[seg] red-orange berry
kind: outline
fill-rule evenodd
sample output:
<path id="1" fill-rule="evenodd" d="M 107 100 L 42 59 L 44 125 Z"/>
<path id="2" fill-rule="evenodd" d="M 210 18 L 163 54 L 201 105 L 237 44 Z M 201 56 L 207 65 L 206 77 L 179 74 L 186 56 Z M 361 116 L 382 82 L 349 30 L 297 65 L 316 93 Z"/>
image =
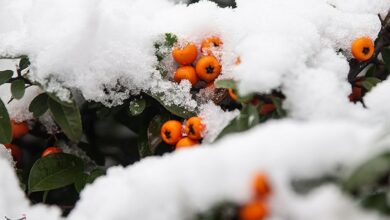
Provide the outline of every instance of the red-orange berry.
<path id="1" fill-rule="evenodd" d="M 56 153 L 61 153 L 62 151 L 62 149 L 61 148 L 52 146 L 53 147 L 49 147 L 44 150 L 41 156 L 42 157 L 48 156 L 48 155 Z"/>
<path id="2" fill-rule="evenodd" d="M 256 200 L 251 202 L 250 202 L 241 207 L 239 211 L 239 219 L 242 220 L 261 220 L 265 218 L 268 214 L 269 210 L 267 205 L 264 201 L 260 200 Z"/>
<path id="3" fill-rule="evenodd" d="M 365 61 L 369 60 L 373 56 L 375 51 L 375 47 L 374 43 L 372 39 L 368 37 L 361 37 L 353 41 L 352 46 L 352 54 L 357 60 L 361 61 Z"/>
<path id="4" fill-rule="evenodd" d="M 185 127 L 185 131 L 188 137 L 195 140 L 198 140 L 202 138 L 202 133 L 204 129 L 204 126 L 200 117 L 190 117 L 186 122 Z"/>
<path id="5" fill-rule="evenodd" d="M 253 190 L 256 198 L 264 198 L 268 196 L 270 194 L 271 190 L 270 184 L 267 177 L 264 173 L 257 173 L 254 178 L 253 181 Z"/>
<path id="6" fill-rule="evenodd" d="M 196 66 L 196 72 L 199 78 L 207 82 L 210 82 L 214 80 L 218 77 L 221 72 L 221 65 L 219 61 L 213 56 L 205 56 L 201 58 L 200 58 L 197 63 Z"/>
<path id="7" fill-rule="evenodd" d="M 177 82 L 179 82 L 186 79 L 186 80 L 190 81 L 190 82 L 192 86 L 196 85 L 199 80 L 194 67 L 190 66 L 180 66 L 176 71 L 174 76 L 174 80 Z"/>
<path id="8" fill-rule="evenodd" d="M 169 120 L 162 125 L 161 130 L 161 136 L 164 142 L 168 144 L 173 145 L 175 144 L 181 139 L 182 135 L 182 123 L 176 120 Z"/>
<path id="9" fill-rule="evenodd" d="M 18 139 L 22 137 L 28 133 L 29 132 L 29 128 L 27 123 L 25 122 L 17 122 L 13 120 L 11 121 L 12 131 L 12 135 L 13 139 Z"/>
<path id="10" fill-rule="evenodd" d="M 194 147 L 194 146 L 199 144 L 200 143 L 196 140 L 190 139 L 192 138 L 185 137 L 181 139 L 176 143 L 176 150 L 184 148 Z"/>
<path id="11" fill-rule="evenodd" d="M 11 154 L 14 160 L 17 162 L 21 161 L 22 157 L 22 151 L 20 147 L 16 145 L 12 144 L 4 144 L 4 145 L 6 148 L 11 150 Z"/>
<path id="12" fill-rule="evenodd" d="M 188 43 L 188 44 L 181 48 L 179 47 L 174 47 L 172 51 L 172 55 L 175 61 L 180 64 L 183 65 L 189 65 L 193 63 L 196 60 L 198 53 L 197 47 L 192 43 Z"/>

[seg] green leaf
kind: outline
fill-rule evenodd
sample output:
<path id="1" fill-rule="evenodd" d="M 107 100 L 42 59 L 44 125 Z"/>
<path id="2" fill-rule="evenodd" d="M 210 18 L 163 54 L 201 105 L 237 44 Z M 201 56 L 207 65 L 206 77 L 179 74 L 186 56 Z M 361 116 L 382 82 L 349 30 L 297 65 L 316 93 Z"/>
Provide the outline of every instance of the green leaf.
<path id="1" fill-rule="evenodd" d="M 12 97 L 16 99 L 20 99 L 24 96 L 25 90 L 25 85 L 24 80 L 20 79 L 16 80 L 11 83 L 11 89 Z"/>
<path id="2" fill-rule="evenodd" d="M 0 143 L 5 144 L 7 144 L 11 142 L 12 140 L 12 133 L 11 124 L 7 109 L 1 99 L 0 100 Z"/>
<path id="3" fill-rule="evenodd" d="M 149 124 L 147 132 L 148 143 L 149 151 L 153 154 L 155 153 L 156 149 L 158 146 L 162 141 L 162 139 L 160 133 L 162 125 L 169 119 L 169 116 L 166 114 L 160 114 L 162 115 L 157 115 L 154 117 L 152 119 Z"/>
<path id="4" fill-rule="evenodd" d="M 89 175 L 85 173 L 81 173 L 79 177 L 76 180 L 74 184 L 75 188 L 78 193 L 80 193 L 87 184 L 90 184 L 94 182 L 96 178 L 97 178 L 105 174 L 105 171 L 104 171 L 100 169 L 94 169 Z"/>
<path id="5" fill-rule="evenodd" d="M 146 106 L 146 102 L 145 99 L 136 99 L 131 101 L 130 102 L 129 107 L 129 111 L 132 116 L 136 116 L 140 114 L 144 111 Z"/>
<path id="6" fill-rule="evenodd" d="M 23 56 L 20 60 L 19 65 L 20 70 L 23 70 L 27 68 L 30 64 L 29 58 L 27 56 Z"/>
<path id="7" fill-rule="evenodd" d="M 82 135 L 83 130 L 82 129 L 82 125 L 81 116 L 78 108 L 76 104 L 74 102 L 72 106 L 64 105 L 63 102 L 60 103 L 56 101 L 49 97 L 48 101 L 48 105 L 50 110 L 53 115 L 55 121 L 56 121 L 68 138 L 74 141 L 79 141 Z"/>
<path id="8" fill-rule="evenodd" d="M 78 177 L 75 180 L 74 185 L 77 192 L 80 193 L 85 186 L 86 185 L 86 181 L 88 177 L 88 174 L 84 173 L 80 173 Z"/>
<path id="9" fill-rule="evenodd" d="M 371 188 L 377 184 L 379 180 L 390 173 L 390 153 L 386 153 L 376 157 L 370 160 L 363 164 L 355 170 L 349 178 L 344 182 L 343 187 L 346 190 L 350 192 L 362 191 L 366 189 L 371 187 Z"/>
<path id="10" fill-rule="evenodd" d="M 377 78 L 373 77 L 366 77 L 362 83 L 362 86 L 368 91 L 369 91 L 374 87 L 380 82 L 381 82 L 381 80 Z"/>
<path id="11" fill-rule="evenodd" d="M 148 140 L 147 133 L 145 126 L 146 125 L 141 125 L 141 128 L 139 134 L 138 133 L 137 143 L 139 155 L 142 158 L 152 155 L 152 153 L 150 149 Z"/>
<path id="12" fill-rule="evenodd" d="M 241 132 L 249 129 L 253 127 L 259 123 L 259 117 L 258 113 L 257 106 L 249 105 L 245 105 L 241 111 L 239 116 L 232 120 L 228 126 L 224 128 L 222 132 L 219 134 L 218 139 L 230 133 Z"/>
<path id="13" fill-rule="evenodd" d="M 272 99 L 272 103 L 274 104 L 276 108 L 276 112 L 278 117 L 284 117 L 288 114 L 286 112 L 282 107 L 282 99 L 278 97 L 273 97 Z"/>
<path id="14" fill-rule="evenodd" d="M 236 82 L 234 80 L 230 79 L 221 79 L 223 80 L 218 80 L 214 82 L 215 87 L 218 88 L 222 88 L 231 89 L 229 88 L 233 89 L 236 88 Z"/>
<path id="15" fill-rule="evenodd" d="M 383 49 L 381 54 L 382 54 L 383 61 L 384 61 L 388 70 L 390 70 L 390 48 L 385 48 Z"/>
<path id="16" fill-rule="evenodd" d="M 44 114 L 48 109 L 48 96 L 46 93 L 42 93 L 34 98 L 31 102 L 29 106 L 29 111 L 32 112 L 34 117 L 38 117 Z"/>
<path id="17" fill-rule="evenodd" d="M 105 175 L 105 171 L 100 169 L 94 169 L 87 178 L 86 181 L 87 184 L 91 184 L 92 183 L 99 177 Z"/>
<path id="18" fill-rule="evenodd" d="M 371 65 L 368 69 L 365 75 L 366 77 L 370 77 L 374 76 L 376 70 L 376 66 L 375 65 Z"/>
<path id="19" fill-rule="evenodd" d="M 361 200 L 361 205 L 366 208 L 379 211 L 381 213 L 386 215 L 390 215 L 390 202 L 388 198 L 390 196 L 390 192 L 389 189 L 386 193 L 386 191 L 378 192 L 371 194 L 365 197 Z"/>
<path id="20" fill-rule="evenodd" d="M 8 82 L 8 80 L 12 78 L 13 74 L 13 71 L 11 70 L 3 70 L 5 71 L 0 71 L 0 85 L 4 84 L 4 83 Z"/>
<path id="21" fill-rule="evenodd" d="M 178 40 L 177 36 L 171 33 L 166 33 L 165 36 L 165 45 L 169 47 L 172 47 Z"/>
<path id="22" fill-rule="evenodd" d="M 71 101 L 64 101 L 57 97 L 57 95 L 53 93 L 47 92 L 45 93 L 53 100 L 59 103 L 61 103 L 61 105 L 72 107 L 75 104 Z"/>
<path id="23" fill-rule="evenodd" d="M 196 115 L 194 112 L 188 110 L 183 107 L 176 105 L 172 104 L 170 105 L 166 105 L 162 100 L 163 94 L 154 94 L 150 92 L 146 92 L 146 93 L 157 101 L 166 109 L 173 114 L 178 116 L 182 118 L 189 118 Z"/>
<path id="24" fill-rule="evenodd" d="M 28 186 L 29 192 L 45 191 L 60 188 L 68 185 L 73 184 L 83 171 L 84 167 L 83 162 L 81 159 L 73 155 L 61 153 L 55 153 L 57 154 L 52 154 L 45 157 L 41 158 L 36 161 L 31 169 L 28 182 Z"/>

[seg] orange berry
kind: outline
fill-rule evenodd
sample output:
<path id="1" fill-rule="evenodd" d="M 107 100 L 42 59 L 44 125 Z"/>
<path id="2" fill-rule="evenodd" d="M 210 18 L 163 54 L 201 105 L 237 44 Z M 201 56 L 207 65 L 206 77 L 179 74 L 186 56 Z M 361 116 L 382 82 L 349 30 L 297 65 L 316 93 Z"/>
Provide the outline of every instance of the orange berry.
<path id="1" fill-rule="evenodd" d="M 19 123 L 13 120 L 11 121 L 12 131 L 12 135 L 13 139 L 17 139 L 22 137 L 28 133 L 29 132 L 29 128 L 27 123 L 25 122 L 21 122 Z"/>
<path id="2" fill-rule="evenodd" d="M 268 196 L 271 191 L 271 189 L 267 176 L 263 173 L 257 173 L 254 178 L 253 181 L 253 188 L 256 198 L 263 198 L 267 196 Z"/>
<path id="3" fill-rule="evenodd" d="M 261 220 L 265 218 L 268 214 L 268 207 L 265 202 L 264 202 L 260 200 L 256 200 L 251 202 L 250 202 L 241 207 L 239 211 L 239 219 L 242 220 Z"/>
<path id="4" fill-rule="evenodd" d="M 197 57 L 198 53 L 197 47 L 192 43 L 188 43 L 187 45 L 182 48 L 175 47 L 172 51 L 172 55 L 175 61 L 180 64 L 183 65 L 189 65 L 193 63 Z"/>
<path id="5" fill-rule="evenodd" d="M 176 120 L 169 120 L 162 125 L 161 130 L 161 136 L 164 142 L 171 145 L 175 144 L 181 139 L 182 135 L 182 123 Z"/>
<path id="6" fill-rule="evenodd" d="M 20 147 L 16 145 L 12 144 L 4 144 L 4 145 L 6 148 L 11 150 L 11 154 L 14 160 L 17 162 L 21 161 L 22 155 L 22 151 Z"/>
<path id="7" fill-rule="evenodd" d="M 41 156 L 42 157 L 44 157 L 51 154 L 58 153 L 62 152 L 62 149 L 61 148 L 52 146 L 53 147 L 49 147 L 44 150 Z"/>
<path id="8" fill-rule="evenodd" d="M 236 66 L 237 65 L 241 64 L 241 60 L 240 56 L 238 56 L 235 61 Z"/>
<path id="9" fill-rule="evenodd" d="M 277 107 L 273 104 L 265 104 L 261 106 L 260 109 L 260 115 L 266 115 L 271 112 L 275 110 L 276 108 Z"/>
<path id="10" fill-rule="evenodd" d="M 182 80 L 189 80 L 193 87 L 199 80 L 199 79 L 197 75 L 194 67 L 190 66 L 182 66 L 177 69 L 174 76 L 174 80 L 177 82 L 179 82 Z"/>
<path id="11" fill-rule="evenodd" d="M 374 55 L 375 47 L 374 43 L 371 38 L 367 37 L 362 37 L 353 41 L 352 46 L 352 54 L 357 60 L 362 61 L 366 61 L 370 59 Z"/>
<path id="12" fill-rule="evenodd" d="M 230 98 L 235 101 L 239 98 L 238 97 L 234 91 L 233 89 L 229 88 L 228 91 Z"/>
<path id="13" fill-rule="evenodd" d="M 218 77 L 221 72 L 221 65 L 217 59 L 213 56 L 205 56 L 201 58 L 200 58 L 197 63 L 196 66 L 196 72 L 199 78 L 207 82 L 208 82 L 212 81 Z"/>
<path id="14" fill-rule="evenodd" d="M 206 53 L 208 55 L 212 55 L 212 50 L 213 48 L 217 48 L 221 46 L 223 44 L 219 37 L 213 36 L 214 37 L 210 37 L 203 40 L 201 44 L 201 49 L 202 53 Z"/>
<path id="15" fill-rule="evenodd" d="M 176 151 L 177 149 L 193 147 L 194 145 L 198 145 L 200 143 L 196 140 L 194 140 L 188 137 L 185 137 L 181 139 L 176 143 Z"/>
<path id="16" fill-rule="evenodd" d="M 185 131 L 190 139 L 198 140 L 202 138 L 202 133 L 204 129 L 204 126 L 200 117 L 192 117 L 186 121 L 185 130 Z"/>

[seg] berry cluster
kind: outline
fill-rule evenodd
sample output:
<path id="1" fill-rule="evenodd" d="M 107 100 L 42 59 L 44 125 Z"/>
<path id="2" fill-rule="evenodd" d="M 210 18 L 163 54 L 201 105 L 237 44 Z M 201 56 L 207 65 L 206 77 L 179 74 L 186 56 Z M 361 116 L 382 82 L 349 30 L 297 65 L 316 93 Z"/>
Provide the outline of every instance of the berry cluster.
<path id="1" fill-rule="evenodd" d="M 184 125 L 184 130 L 180 121 L 174 120 L 170 120 L 164 123 L 161 129 L 161 136 L 164 142 L 171 145 L 175 145 L 176 149 L 178 149 L 198 145 L 203 136 L 203 132 L 205 127 L 200 117 L 191 117 L 186 121 Z"/>

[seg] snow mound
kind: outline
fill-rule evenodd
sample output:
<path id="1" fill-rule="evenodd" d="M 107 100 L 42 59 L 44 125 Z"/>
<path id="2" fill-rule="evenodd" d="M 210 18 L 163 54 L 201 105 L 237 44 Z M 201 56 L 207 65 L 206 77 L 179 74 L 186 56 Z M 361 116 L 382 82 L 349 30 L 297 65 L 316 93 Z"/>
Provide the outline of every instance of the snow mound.
<path id="1" fill-rule="evenodd" d="M 98 219 L 149 219 L 174 220 L 191 219 L 194 214 L 206 210 L 215 204 L 226 200 L 241 203 L 247 201 L 251 196 L 250 181 L 256 171 L 264 171 L 268 173 L 275 189 L 271 200 L 272 219 L 290 219 L 295 220 L 310 219 L 315 213 L 307 209 L 307 203 L 316 210 L 315 214 L 323 219 L 342 220 L 350 217 L 359 215 L 362 220 L 370 214 L 360 215 L 361 211 L 348 199 L 333 187 L 321 189 L 309 195 L 309 199 L 305 203 L 303 195 L 298 195 L 293 192 L 290 185 L 292 178 L 314 178 L 330 173 L 345 175 L 354 167 L 363 161 L 385 150 L 389 150 L 389 145 L 378 145 L 378 127 L 367 128 L 360 124 L 355 124 L 350 121 L 338 122 L 326 122 L 322 121 L 306 123 L 286 120 L 285 121 L 269 123 L 244 134 L 234 135 L 224 139 L 211 146 L 194 149 L 184 150 L 167 156 L 147 158 L 136 164 L 127 168 L 119 167 L 109 168 L 107 176 L 100 178 L 93 184 L 88 186 L 81 194 L 81 199 L 70 216 L 69 220 Z M 284 208 L 280 209 L 281 204 Z"/>

